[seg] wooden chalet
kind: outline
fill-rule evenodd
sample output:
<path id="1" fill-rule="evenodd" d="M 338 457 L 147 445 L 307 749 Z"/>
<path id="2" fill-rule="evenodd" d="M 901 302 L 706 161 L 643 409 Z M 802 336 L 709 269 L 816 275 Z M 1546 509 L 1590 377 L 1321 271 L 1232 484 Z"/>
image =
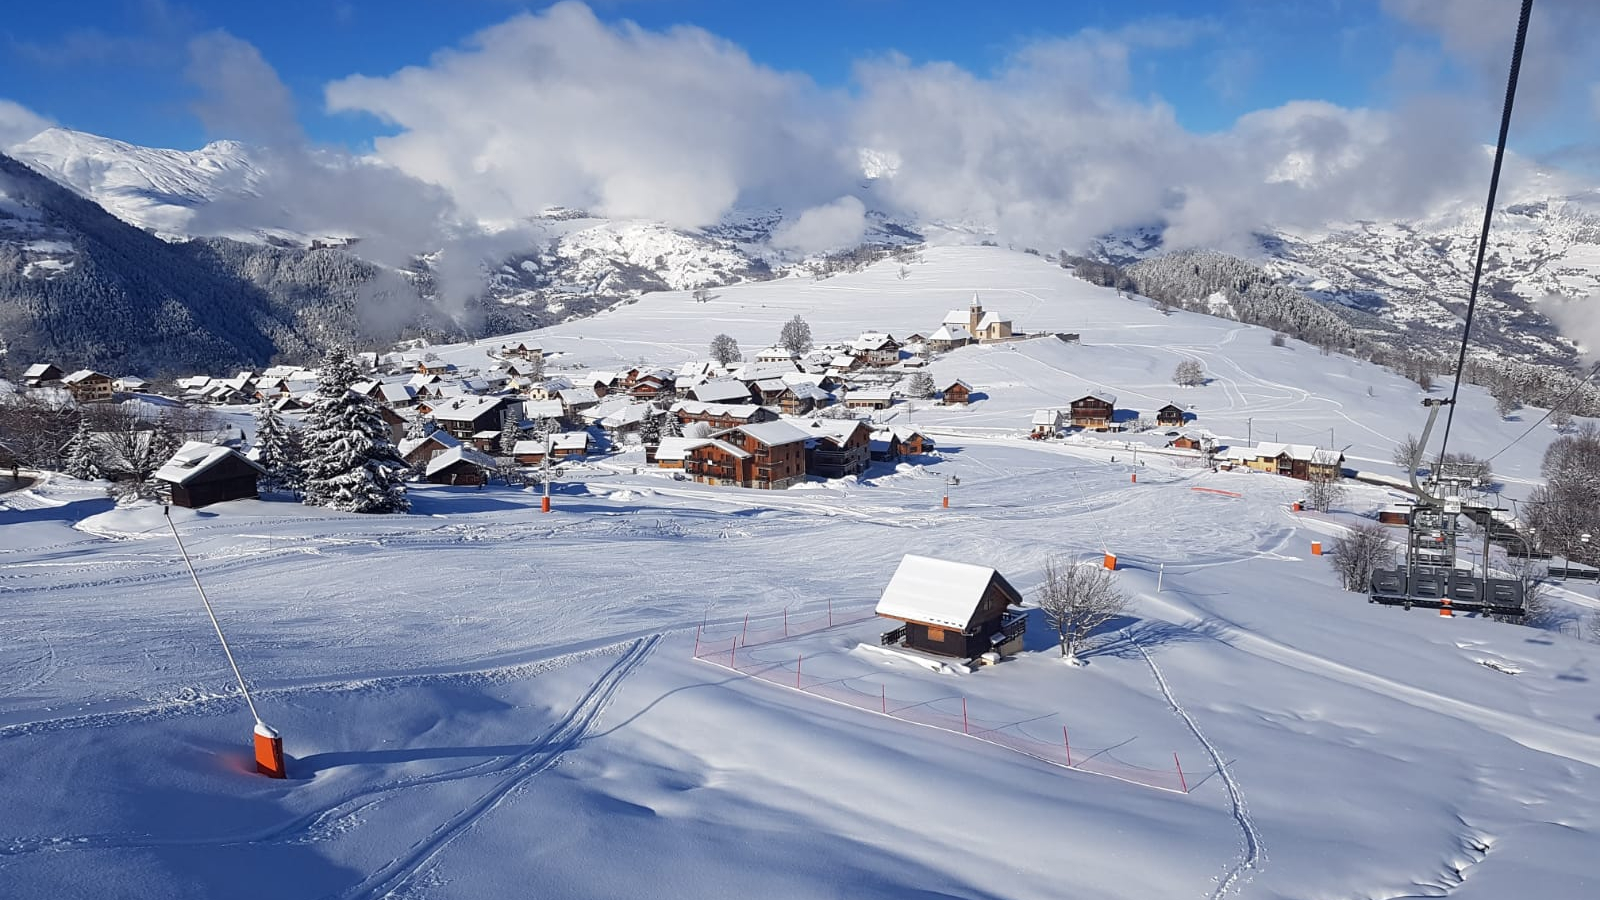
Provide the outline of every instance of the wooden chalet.
<path id="1" fill-rule="evenodd" d="M 764 489 L 783 489 L 804 479 L 807 472 L 807 442 L 811 436 L 806 429 L 784 421 L 772 421 L 739 426 L 717 435 L 718 440 L 737 447 L 750 455 L 748 465 L 748 478 L 742 486 Z"/>
<path id="2" fill-rule="evenodd" d="M 890 429 L 899 440 L 903 455 L 921 455 L 931 453 L 936 449 L 936 443 L 932 438 L 909 426 L 897 425 Z"/>
<path id="3" fill-rule="evenodd" d="M 552 458 L 575 458 L 585 456 L 590 452 L 590 435 L 585 431 L 559 433 L 550 437 L 550 454 Z"/>
<path id="4" fill-rule="evenodd" d="M 760 350 L 755 357 L 756 363 L 782 363 L 793 364 L 798 357 L 794 352 L 782 347 L 772 346 Z"/>
<path id="5" fill-rule="evenodd" d="M 696 481 L 712 485 L 729 485 L 743 487 L 750 486 L 753 469 L 753 454 L 733 444 L 717 439 L 703 439 L 685 449 L 681 467 Z M 662 448 L 658 448 L 657 457 L 659 462 L 665 443 L 665 439 Z"/>
<path id="6" fill-rule="evenodd" d="M 28 387 L 39 387 L 48 386 L 60 383 L 66 374 L 63 370 L 53 364 L 47 363 L 37 363 L 29 366 L 24 372 L 21 379 L 23 384 Z"/>
<path id="7" fill-rule="evenodd" d="M 864 473 L 870 464 L 873 435 L 869 426 L 861 420 L 817 419 L 811 421 L 805 429 L 811 438 L 807 445 L 805 460 L 805 474 L 826 478 L 837 478 Z"/>
<path id="8" fill-rule="evenodd" d="M 1342 476 L 1343 454 L 1337 451 L 1321 449 L 1308 445 L 1271 443 L 1261 443 L 1243 460 L 1248 468 L 1302 480 L 1323 479 L 1336 479 Z"/>
<path id="9" fill-rule="evenodd" d="M 802 415 L 820 407 L 826 406 L 833 400 L 832 395 L 819 386 L 807 383 L 789 384 L 785 390 L 776 397 L 776 405 L 785 415 L 794 416 Z"/>
<path id="10" fill-rule="evenodd" d="M 774 412 L 767 408 L 747 403 L 734 405 L 688 401 L 679 401 L 669 408 L 683 426 L 702 421 L 715 430 L 730 428 L 744 425 L 775 421 L 780 417 Z"/>
<path id="11" fill-rule="evenodd" d="M 1109 394 L 1091 393 L 1071 402 L 1070 407 L 1070 425 L 1090 430 L 1104 431 L 1110 429 L 1115 411 L 1115 396 Z"/>
<path id="12" fill-rule="evenodd" d="M 71 394 L 74 400 L 79 403 L 110 401 L 114 395 L 114 380 L 109 376 L 90 370 L 79 370 L 62 378 L 61 382 Z"/>
<path id="13" fill-rule="evenodd" d="M 549 440 L 542 439 L 524 439 L 516 441 L 513 447 L 512 454 L 514 460 L 517 464 L 527 466 L 539 465 L 544 462 L 548 447 Z"/>
<path id="14" fill-rule="evenodd" d="M 959 379 L 942 389 L 940 396 L 939 405 L 965 405 L 969 403 L 972 390 L 971 386 L 965 382 Z"/>
<path id="15" fill-rule="evenodd" d="M 135 376 L 123 376 L 114 380 L 113 387 L 116 392 L 131 393 L 145 392 L 149 386 L 149 381 Z"/>
<path id="16" fill-rule="evenodd" d="M 875 608 L 877 615 L 905 623 L 883 636 L 883 643 L 949 657 L 972 659 L 992 651 L 1004 655 L 1020 651 L 1026 623 L 1026 614 L 1009 608 L 1023 604 L 1022 596 L 994 568 L 915 555 L 904 556 Z"/>
<path id="17" fill-rule="evenodd" d="M 503 358 L 512 358 L 533 361 L 542 360 L 543 355 L 542 346 L 523 342 L 501 346 L 499 355 Z"/>
<path id="18" fill-rule="evenodd" d="M 522 416 L 522 402 L 520 398 L 505 396 L 464 396 L 454 398 L 432 405 L 430 413 L 438 426 L 465 441 L 473 440 L 485 432 L 499 433 L 503 428 L 506 419 L 520 420 Z"/>
<path id="19" fill-rule="evenodd" d="M 462 446 L 462 442 L 446 431 L 436 430 L 421 439 L 403 439 L 396 447 L 403 461 L 409 466 L 416 468 L 424 467 L 431 459 L 449 450 Z"/>
<path id="20" fill-rule="evenodd" d="M 1184 410 L 1176 404 L 1170 403 L 1157 410 L 1155 418 L 1158 426 L 1168 426 L 1181 427 L 1186 423 L 1186 416 Z"/>
<path id="21" fill-rule="evenodd" d="M 1178 437 L 1168 442 L 1167 447 L 1176 449 L 1193 450 L 1198 450 L 1202 449 L 1202 440 L 1190 435 L 1181 435 Z"/>
<path id="22" fill-rule="evenodd" d="M 854 355 L 863 360 L 866 366 L 884 367 L 893 365 L 898 362 L 902 344 L 894 339 L 891 334 L 868 332 L 863 334 L 850 345 Z"/>
<path id="23" fill-rule="evenodd" d="M 896 402 L 898 396 L 891 388 L 870 388 L 850 392 L 844 396 L 844 403 L 848 408 L 859 409 L 880 410 L 887 409 Z"/>
<path id="24" fill-rule="evenodd" d="M 767 406 L 775 406 L 779 405 L 783 396 L 790 391 L 790 386 L 780 378 L 765 378 L 749 382 L 751 393 L 759 404 Z"/>
<path id="25" fill-rule="evenodd" d="M 434 484 L 461 486 L 479 486 L 487 484 L 496 464 L 494 459 L 481 451 L 465 446 L 457 446 L 446 451 L 433 458 L 427 463 L 424 473 L 425 480 Z"/>
<path id="26" fill-rule="evenodd" d="M 704 382 L 693 386 L 684 391 L 684 396 L 689 400 L 710 404 L 720 404 L 731 405 L 751 403 L 755 396 L 749 386 L 741 381 L 729 379 Z"/>
<path id="27" fill-rule="evenodd" d="M 167 483 L 173 505 L 189 508 L 200 508 L 214 503 L 238 499 L 250 499 L 258 496 L 257 479 L 266 474 L 266 470 L 234 449 L 205 442 L 188 441 L 153 476 L 155 480 Z"/>
<path id="28" fill-rule="evenodd" d="M 432 375 L 442 375 L 452 373 L 456 370 L 455 365 L 435 359 L 433 360 L 419 360 L 413 370 L 419 374 Z"/>
<path id="29" fill-rule="evenodd" d="M 871 461 L 886 462 L 896 462 L 904 455 L 904 449 L 897 434 L 892 429 L 881 429 L 872 432 L 869 447 L 869 453 Z"/>

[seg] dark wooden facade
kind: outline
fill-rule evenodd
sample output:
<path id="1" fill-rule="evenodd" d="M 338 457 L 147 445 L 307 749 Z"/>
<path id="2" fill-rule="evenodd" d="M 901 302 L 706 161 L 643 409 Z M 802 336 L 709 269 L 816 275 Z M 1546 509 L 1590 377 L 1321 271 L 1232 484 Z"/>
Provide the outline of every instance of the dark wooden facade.
<path id="1" fill-rule="evenodd" d="M 871 462 L 871 430 L 865 423 L 857 422 L 853 430 L 848 434 L 841 437 L 830 434 L 816 436 L 805 455 L 805 472 L 810 475 L 828 478 L 837 478 L 865 473 Z"/>
<path id="2" fill-rule="evenodd" d="M 1114 412 L 1114 404 L 1092 394 L 1072 401 L 1070 405 L 1071 425 L 1096 430 L 1109 430 Z"/>
<path id="3" fill-rule="evenodd" d="M 714 485 L 725 484 L 744 486 L 750 484 L 753 467 L 751 457 L 739 456 L 728 452 L 727 448 L 714 443 L 709 443 L 690 450 L 684 464 L 684 469 L 697 480 Z"/>
<path id="4" fill-rule="evenodd" d="M 807 472 L 805 440 L 804 435 L 799 435 L 792 441 L 770 444 L 738 429 L 734 429 L 719 438 L 751 454 L 749 486 L 754 488 L 781 489 L 803 480 Z"/>
<path id="5" fill-rule="evenodd" d="M 1006 618 L 1008 606 L 1021 603 L 1022 599 L 998 575 L 988 586 L 971 619 L 965 628 L 957 629 L 906 619 L 906 647 L 935 654 L 971 659 L 995 648 L 991 638 L 1001 632 Z"/>
<path id="6" fill-rule="evenodd" d="M 1185 422 L 1186 418 L 1182 409 L 1175 404 L 1169 404 L 1159 409 L 1156 413 L 1156 423 L 1161 426 L 1182 426 Z"/>
<path id="7" fill-rule="evenodd" d="M 966 404 L 970 403 L 970 387 L 962 382 L 958 381 L 944 388 L 941 397 L 941 403 L 945 405 Z"/>
<path id="8" fill-rule="evenodd" d="M 212 465 L 203 472 L 197 474 L 185 484 L 171 484 L 171 501 L 173 505 L 189 508 L 200 508 L 214 503 L 240 499 L 252 499 L 258 497 L 257 482 L 260 471 L 243 458 L 233 454 Z"/>
<path id="9" fill-rule="evenodd" d="M 488 472 L 479 465 L 467 460 L 463 459 L 430 474 L 426 476 L 427 482 L 435 484 L 461 486 L 477 486 L 487 484 L 489 478 Z"/>

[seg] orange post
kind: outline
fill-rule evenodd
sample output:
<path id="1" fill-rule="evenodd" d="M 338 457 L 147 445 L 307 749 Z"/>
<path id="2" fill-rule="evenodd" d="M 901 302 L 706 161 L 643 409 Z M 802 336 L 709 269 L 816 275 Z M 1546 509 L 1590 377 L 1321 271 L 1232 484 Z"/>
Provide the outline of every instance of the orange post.
<path id="1" fill-rule="evenodd" d="M 943 497 L 942 504 L 943 508 L 949 508 L 949 499 L 948 495 Z"/>
<path id="2" fill-rule="evenodd" d="M 254 729 L 254 749 L 257 772 L 273 778 L 287 778 L 282 746 L 282 740 L 277 731 L 264 723 L 258 722 Z"/>
<path id="3" fill-rule="evenodd" d="M 1442 617 L 1453 617 L 1452 602 L 1450 599 L 1446 598 L 1441 601 L 1442 603 L 1439 614 Z"/>
<path id="4" fill-rule="evenodd" d="M 1297 512 L 1302 511 L 1302 505 L 1298 500 L 1292 504 L 1292 511 Z"/>
<path id="5" fill-rule="evenodd" d="M 1314 556 L 1322 556 L 1322 546 L 1320 542 L 1314 542 L 1311 543 L 1311 554 Z"/>
<path id="6" fill-rule="evenodd" d="M 541 498 L 541 511 L 548 514 L 551 510 L 551 505 L 550 498 L 547 496 Z"/>
<path id="7" fill-rule="evenodd" d="M 1130 483 L 1137 483 L 1137 474 L 1137 472 L 1130 473 Z"/>
<path id="8" fill-rule="evenodd" d="M 1115 571 L 1117 567 L 1117 558 L 1114 553 L 1106 552 L 1104 555 L 1104 568 Z"/>

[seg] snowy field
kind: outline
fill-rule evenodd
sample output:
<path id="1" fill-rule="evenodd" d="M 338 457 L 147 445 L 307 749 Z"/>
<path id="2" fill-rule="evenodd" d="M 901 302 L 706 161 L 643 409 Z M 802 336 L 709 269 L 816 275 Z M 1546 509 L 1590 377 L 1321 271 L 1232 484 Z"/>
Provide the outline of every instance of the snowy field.
<path id="1" fill-rule="evenodd" d="M 1354 484 L 1339 513 L 1291 513 L 1297 483 L 1262 474 L 1209 473 L 1111 442 L 1022 441 L 1029 413 L 1102 388 L 1148 413 L 1171 399 L 1196 409 L 1198 427 L 1226 437 L 1347 445 L 1352 466 L 1388 473 L 1392 440 L 1422 426 L 1416 386 L 1375 368 L 1221 320 L 1159 312 L 1080 282 L 1040 259 L 995 249 L 930 249 L 904 280 L 893 265 L 819 282 L 791 280 L 725 289 L 705 305 L 668 293 L 532 336 L 563 364 L 680 363 L 725 329 L 753 354 L 797 311 L 823 340 L 873 329 L 928 332 L 975 292 L 1022 330 L 1081 332 L 1083 344 L 1044 340 L 958 350 L 933 364 L 939 379 L 962 377 L 986 397 L 966 409 L 895 409 L 939 438 L 940 453 L 842 482 L 765 493 L 676 482 L 628 453 L 576 468 L 544 515 L 530 490 L 419 487 L 410 516 L 361 517 L 266 499 L 172 512 L 269 721 L 284 733 L 291 778 L 276 782 L 248 773 L 249 719 L 158 509 L 113 510 L 96 487 L 60 478 L 0 498 L 0 897 L 931 897 L 1588 898 L 1600 893 L 1589 856 L 1600 843 L 1600 648 L 1568 634 L 1375 606 L 1338 589 L 1330 564 L 1308 550 L 1391 493 Z M 878 651 L 871 607 L 905 552 L 993 565 L 1027 594 L 1047 557 L 1094 559 L 1111 549 L 1133 604 L 1079 669 L 1061 665 L 1036 613 L 1022 656 L 972 673 L 938 672 Z M 806 684 L 835 683 L 906 709 L 1054 741 L 1068 728 L 1075 753 L 1097 756 L 1073 770 L 975 738 L 853 708 L 693 657 L 747 627 L 755 634 L 740 668 L 803 666 Z M 1502 449 L 1533 421 L 1498 421 L 1487 396 L 1468 388 L 1452 445 L 1485 456 Z M 1553 431 L 1543 426 L 1493 461 L 1509 496 L 1524 496 Z M 1128 782 L 1092 770 L 1172 772 L 1180 758 L 1188 794 Z M 1188 390 L 1169 385 L 1177 360 L 1200 358 L 1214 381 Z M 462 366 L 482 365 L 487 342 L 440 352 Z M 1574 611 L 1600 607 L 1591 585 L 1561 596 Z"/>

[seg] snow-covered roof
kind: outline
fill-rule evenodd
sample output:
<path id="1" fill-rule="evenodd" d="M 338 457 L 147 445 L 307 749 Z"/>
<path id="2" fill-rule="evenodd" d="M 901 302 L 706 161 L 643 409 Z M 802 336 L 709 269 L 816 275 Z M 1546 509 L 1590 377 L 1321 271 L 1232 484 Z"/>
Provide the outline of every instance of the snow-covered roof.
<path id="1" fill-rule="evenodd" d="M 502 430 L 494 429 L 487 429 L 473 433 L 472 438 L 476 440 L 498 440 L 502 435 Z"/>
<path id="2" fill-rule="evenodd" d="M 776 393 L 784 391 L 788 386 L 786 382 L 779 378 L 770 378 L 756 381 L 755 386 L 759 391 Z"/>
<path id="3" fill-rule="evenodd" d="M 733 457 L 741 459 L 751 458 L 753 454 L 740 447 L 719 439 L 704 439 L 694 447 L 689 449 L 692 450 L 704 446 L 714 447 Z"/>
<path id="4" fill-rule="evenodd" d="M 894 390 L 890 388 L 868 388 L 850 392 L 846 396 L 846 401 L 887 402 L 891 402 L 897 396 Z"/>
<path id="5" fill-rule="evenodd" d="M 409 384 L 387 383 L 378 386 L 379 397 L 385 402 L 395 403 L 408 401 L 415 398 L 416 392 Z"/>
<path id="6" fill-rule="evenodd" d="M 551 448 L 556 451 L 569 450 L 587 450 L 589 445 L 589 436 L 587 432 L 567 432 L 551 436 Z"/>
<path id="7" fill-rule="evenodd" d="M 1059 425 L 1062 419 L 1062 412 L 1057 409 L 1043 409 L 1034 411 L 1032 418 L 1031 424 L 1036 425 Z"/>
<path id="8" fill-rule="evenodd" d="M 407 456 L 426 443 L 433 442 L 445 448 L 450 448 L 462 445 L 461 441 L 445 430 L 437 430 L 422 438 L 405 438 L 396 446 L 400 456 Z"/>
<path id="9" fill-rule="evenodd" d="M 23 375 L 24 378 L 40 378 L 47 374 L 54 366 L 48 363 L 40 363 L 29 366 L 25 371 Z"/>
<path id="10" fill-rule="evenodd" d="M 74 384 L 96 377 L 109 380 L 109 376 L 103 375 L 104 374 L 91 370 L 84 369 L 78 370 L 66 376 L 62 380 L 64 384 Z"/>
<path id="11" fill-rule="evenodd" d="M 908 554 L 903 557 L 895 573 L 881 595 L 876 611 L 877 615 L 959 629 L 969 626 L 989 585 L 996 580 L 1019 602 L 1021 596 L 991 567 Z"/>
<path id="12" fill-rule="evenodd" d="M 707 403 L 686 400 L 675 402 L 670 409 L 675 413 L 680 412 L 695 416 L 703 415 L 749 419 L 764 407 L 751 403 L 733 404 Z"/>
<path id="13" fill-rule="evenodd" d="M 1293 460 L 1329 465 L 1339 463 L 1344 457 L 1337 451 L 1323 449 L 1308 445 L 1268 442 L 1261 442 L 1255 449 L 1255 455 L 1250 458 L 1262 459 L 1286 456 Z"/>
<path id="14" fill-rule="evenodd" d="M 943 342 L 966 341 L 972 340 L 972 336 L 966 327 L 966 320 L 964 316 L 959 324 L 949 323 L 943 325 L 927 339 L 932 342 Z"/>
<path id="15" fill-rule="evenodd" d="M 735 380 L 721 380 L 719 381 L 708 381 L 690 388 L 688 392 L 698 401 L 709 403 L 724 403 L 738 401 L 747 401 L 751 398 L 750 390 L 745 383 Z"/>
<path id="16" fill-rule="evenodd" d="M 850 438 L 859 428 L 868 427 L 862 419 L 813 419 L 808 422 L 805 429 L 809 434 L 826 438 L 836 443 L 842 444 Z"/>
<path id="17" fill-rule="evenodd" d="M 513 447 L 513 454 L 519 456 L 536 454 L 543 455 L 546 451 L 548 443 L 547 439 L 524 439 L 516 441 Z"/>
<path id="18" fill-rule="evenodd" d="M 266 473 L 262 467 L 233 449 L 206 442 L 188 441 L 154 474 L 155 479 L 178 485 L 185 485 L 204 472 L 231 456 L 236 456 L 262 474 Z"/>
<path id="19" fill-rule="evenodd" d="M 600 399 L 591 387 L 577 387 L 575 388 L 562 389 L 557 392 L 562 403 L 575 406 L 596 403 Z"/>
<path id="20" fill-rule="evenodd" d="M 1075 403 L 1088 399 L 1095 399 L 1103 402 L 1110 406 L 1115 407 L 1117 397 L 1113 394 L 1101 391 L 1097 391 L 1086 394 L 1074 401 Z"/>
<path id="21" fill-rule="evenodd" d="M 950 310 L 941 322 L 948 326 L 961 326 L 965 331 L 965 327 L 970 324 L 970 312 L 967 310 L 958 310 Z"/>
<path id="22" fill-rule="evenodd" d="M 561 418 L 565 412 L 565 408 L 560 400 L 550 399 L 552 400 L 532 400 L 524 402 L 524 415 L 529 419 L 552 418 Z"/>
<path id="23" fill-rule="evenodd" d="M 496 464 L 493 458 L 473 448 L 464 446 L 455 446 L 433 457 L 428 463 L 425 470 L 426 476 L 431 476 L 455 464 L 463 461 L 474 465 L 482 469 L 493 469 Z"/>
<path id="24" fill-rule="evenodd" d="M 665 437 L 661 439 L 655 455 L 657 460 L 681 460 L 686 459 L 691 451 L 697 447 L 713 442 L 707 438 Z"/>
<path id="25" fill-rule="evenodd" d="M 984 313 L 978 325 L 979 330 L 986 330 L 996 325 L 1003 324 L 1009 324 L 1009 320 L 1003 318 L 997 313 L 990 311 Z"/>
<path id="26" fill-rule="evenodd" d="M 850 345 L 859 352 L 866 352 L 883 349 L 892 344 L 898 346 L 891 335 L 886 333 L 865 332 Z"/>
<path id="27" fill-rule="evenodd" d="M 769 446 L 777 446 L 806 440 L 810 435 L 803 429 L 787 421 L 778 420 L 769 422 L 741 425 L 733 429 L 758 441 Z"/>
<path id="28" fill-rule="evenodd" d="M 433 407 L 432 414 L 435 419 L 462 422 L 470 422 L 499 408 L 506 398 L 498 397 L 459 396 Z"/>
<path id="29" fill-rule="evenodd" d="M 948 385 L 943 389 L 947 390 L 953 387 L 962 387 L 970 392 L 973 386 L 961 379 L 957 379 L 947 384 Z"/>
<path id="30" fill-rule="evenodd" d="M 651 408 L 649 404 L 641 403 L 627 403 L 619 408 L 612 410 L 600 420 L 603 427 L 610 428 L 622 428 L 641 423 L 649 412 Z"/>

